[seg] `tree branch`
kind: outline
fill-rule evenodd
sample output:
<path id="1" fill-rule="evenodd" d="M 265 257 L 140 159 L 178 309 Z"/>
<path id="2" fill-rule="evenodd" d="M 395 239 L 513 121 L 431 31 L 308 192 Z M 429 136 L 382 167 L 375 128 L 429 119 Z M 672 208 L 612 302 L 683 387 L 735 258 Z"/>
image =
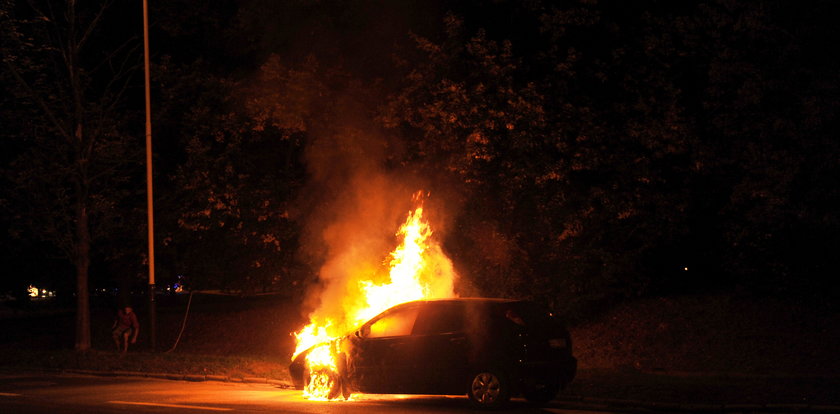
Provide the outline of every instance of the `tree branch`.
<path id="1" fill-rule="evenodd" d="M 100 8 L 94 18 L 85 30 L 80 40 L 78 41 L 77 46 L 78 49 L 82 49 L 100 20 L 103 15 L 105 10 L 111 5 L 111 1 L 105 1 Z"/>
<path id="2" fill-rule="evenodd" d="M 71 141 L 73 137 L 66 130 L 46 103 L 31 87 L 22 77 L 17 69 L 7 59 L 5 62 L 8 69 L 13 74 L 15 78 L 27 91 L 38 104 L 63 137 Z"/>

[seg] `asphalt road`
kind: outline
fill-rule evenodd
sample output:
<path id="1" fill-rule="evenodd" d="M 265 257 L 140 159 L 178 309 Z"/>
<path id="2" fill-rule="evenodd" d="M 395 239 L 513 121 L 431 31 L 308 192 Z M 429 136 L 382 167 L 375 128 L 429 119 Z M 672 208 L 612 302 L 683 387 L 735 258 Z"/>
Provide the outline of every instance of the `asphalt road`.
<path id="1" fill-rule="evenodd" d="M 272 385 L 216 382 L 193 382 L 131 377 L 102 377 L 68 374 L 31 373 L 11 374 L 0 374 L 0 413 L 8 414 L 19 413 L 209 413 L 383 413 L 456 413 L 473 412 L 466 397 L 379 395 L 355 395 L 350 401 L 318 402 L 305 400 L 299 391 L 284 389 Z M 529 413 L 553 413 L 574 414 L 579 412 L 560 408 L 537 408 L 515 399 L 508 410 L 494 412 Z"/>

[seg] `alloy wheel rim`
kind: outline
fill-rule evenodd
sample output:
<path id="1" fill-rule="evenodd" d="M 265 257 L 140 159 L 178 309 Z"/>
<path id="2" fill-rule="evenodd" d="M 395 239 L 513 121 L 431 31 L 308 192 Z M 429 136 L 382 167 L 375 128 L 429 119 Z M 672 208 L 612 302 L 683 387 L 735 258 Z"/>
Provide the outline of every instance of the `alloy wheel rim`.
<path id="1" fill-rule="evenodd" d="M 477 401 L 483 404 L 487 404 L 495 402 L 499 397 L 501 390 L 500 381 L 496 376 L 490 373 L 479 373 L 474 379 L 472 385 L 472 392 Z"/>

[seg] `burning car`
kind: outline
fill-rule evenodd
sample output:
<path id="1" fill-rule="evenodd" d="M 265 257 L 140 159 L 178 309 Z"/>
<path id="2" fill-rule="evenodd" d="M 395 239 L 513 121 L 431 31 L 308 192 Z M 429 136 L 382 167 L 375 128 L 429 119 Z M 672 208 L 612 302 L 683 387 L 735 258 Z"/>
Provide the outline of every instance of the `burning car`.
<path id="1" fill-rule="evenodd" d="M 577 362 L 573 356 L 570 334 L 552 314 L 532 302 L 502 299 L 462 298 L 413 301 L 392 307 L 364 323 L 358 330 L 327 343 L 314 346 L 296 356 L 289 369 L 296 388 L 319 387 L 325 390 L 327 398 L 348 397 L 352 392 L 379 393 L 461 395 L 466 393 L 475 405 L 485 408 L 504 406 L 512 395 L 521 395 L 531 402 L 542 403 L 549 401 L 572 380 L 576 372 Z M 330 363 L 314 364 L 312 360 L 325 360 Z M 315 353 L 324 354 L 316 359 Z"/>

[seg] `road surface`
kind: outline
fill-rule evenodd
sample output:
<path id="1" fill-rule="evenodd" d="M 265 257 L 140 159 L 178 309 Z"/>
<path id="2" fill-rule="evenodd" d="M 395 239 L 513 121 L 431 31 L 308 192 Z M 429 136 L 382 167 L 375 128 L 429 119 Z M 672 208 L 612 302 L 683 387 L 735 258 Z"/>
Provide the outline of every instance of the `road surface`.
<path id="1" fill-rule="evenodd" d="M 29 373 L 11 374 L 3 372 L 0 376 L 0 413 L 8 414 L 19 413 L 95 413 L 187 413 L 340 413 L 344 414 L 363 413 L 456 413 L 473 412 L 466 397 L 379 395 L 356 395 L 349 401 L 321 402 L 308 401 L 302 397 L 300 391 L 290 390 L 267 384 L 230 383 L 209 381 L 205 382 L 193 382 L 131 377 L 103 377 L 69 374 Z M 580 412 L 558 408 L 536 408 L 516 399 L 507 410 L 500 412 L 545 414 L 552 413 L 574 414 Z"/>

